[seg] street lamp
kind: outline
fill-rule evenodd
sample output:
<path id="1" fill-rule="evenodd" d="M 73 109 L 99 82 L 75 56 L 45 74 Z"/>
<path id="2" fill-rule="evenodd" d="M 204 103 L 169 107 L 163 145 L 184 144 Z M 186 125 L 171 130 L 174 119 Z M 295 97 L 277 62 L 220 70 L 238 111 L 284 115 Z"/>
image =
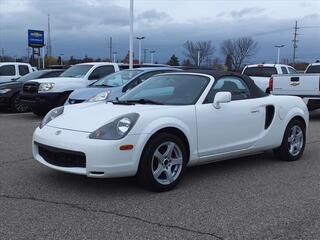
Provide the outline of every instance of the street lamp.
<path id="1" fill-rule="evenodd" d="M 117 52 L 115 50 L 113 53 L 113 62 L 115 63 L 116 62 L 116 58 Z"/>
<path id="2" fill-rule="evenodd" d="M 197 66 L 200 67 L 200 53 L 201 53 L 199 49 L 197 52 Z"/>
<path id="3" fill-rule="evenodd" d="M 139 40 L 139 64 L 141 64 L 141 40 L 145 39 L 145 36 L 141 36 L 143 37 L 136 37 L 137 40 Z"/>
<path id="4" fill-rule="evenodd" d="M 60 59 L 60 65 L 63 65 L 63 59 L 61 58 L 65 55 L 62 53 L 60 55 L 59 53 Z"/>
<path id="5" fill-rule="evenodd" d="M 134 6 L 133 0 L 130 0 L 130 16 L 129 21 L 130 25 L 129 38 L 129 69 L 132 69 L 133 67 L 133 23 L 134 19 L 133 10 L 133 4 Z"/>
<path id="6" fill-rule="evenodd" d="M 275 45 L 274 47 L 278 48 L 277 49 L 277 64 L 281 63 L 280 62 L 280 49 L 286 45 Z"/>
<path id="7" fill-rule="evenodd" d="M 154 59 L 154 55 L 155 51 L 153 49 L 151 52 L 150 50 L 151 58 L 151 64 L 153 64 Z"/>

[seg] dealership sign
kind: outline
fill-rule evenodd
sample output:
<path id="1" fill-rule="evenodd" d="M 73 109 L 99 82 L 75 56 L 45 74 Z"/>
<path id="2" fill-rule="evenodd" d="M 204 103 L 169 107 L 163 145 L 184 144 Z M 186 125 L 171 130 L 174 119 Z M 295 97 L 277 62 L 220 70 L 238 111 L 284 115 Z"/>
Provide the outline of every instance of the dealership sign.
<path id="1" fill-rule="evenodd" d="M 44 31 L 38 30 L 28 30 L 28 46 L 31 47 L 36 48 L 40 48 L 44 46 Z"/>

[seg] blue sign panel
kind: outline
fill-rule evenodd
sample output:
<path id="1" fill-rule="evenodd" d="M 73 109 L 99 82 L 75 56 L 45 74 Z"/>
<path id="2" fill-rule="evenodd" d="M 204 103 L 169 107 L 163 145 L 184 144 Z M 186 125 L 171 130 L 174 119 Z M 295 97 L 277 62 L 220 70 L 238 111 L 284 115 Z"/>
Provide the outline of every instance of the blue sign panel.
<path id="1" fill-rule="evenodd" d="M 38 30 L 28 30 L 28 46 L 30 47 L 39 48 L 44 46 L 44 31 Z"/>

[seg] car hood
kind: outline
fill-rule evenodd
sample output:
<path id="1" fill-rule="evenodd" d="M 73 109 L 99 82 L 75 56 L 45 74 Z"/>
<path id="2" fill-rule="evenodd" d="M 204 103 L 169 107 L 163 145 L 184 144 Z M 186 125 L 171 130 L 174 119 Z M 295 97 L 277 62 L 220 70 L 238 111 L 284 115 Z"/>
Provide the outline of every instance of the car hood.
<path id="1" fill-rule="evenodd" d="M 69 81 L 69 82 L 72 81 L 82 81 L 85 79 L 83 78 L 64 77 L 55 77 L 53 78 L 46 78 L 30 80 L 28 82 L 48 83 L 47 82 L 53 83 L 51 82 L 55 83 L 59 83 Z"/>
<path id="2" fill-rule="evenodd" d="M 121 105 L 117 104 L 102 102 L 98 102 L 94 103 L 85 103 L 81 104 L 69 105 L 65 106 L 64 113 L 55 119 L 49 122 L 47 126 L 78 131 L 88 132 L 92 132 L 104 125 L 119 117 L 129 113 L 140 113 L 148 111 L 152 111 L 161 108 L 165 109 L 176 106 L 158 105 L 144 105 L 140 104 L 130 105 Z"/>
<path id="3" fill-rule="evenodd" d="M 89 87 L 87 88 L 83 88 L 75 90 L 70 94 L 69 99 L 78 100 L 88 100 L 93 97 L 100 93 L 104 92 L 108 90 L 110 91 L 111 88 L 99 88 Z"/>
<path id="4" fill-rule="evenodd" d="M 22 82 L 11 81 L 9 82 L 0 83 L 0 89 L 9 88 L 17 88 L 22 86 Z"/>

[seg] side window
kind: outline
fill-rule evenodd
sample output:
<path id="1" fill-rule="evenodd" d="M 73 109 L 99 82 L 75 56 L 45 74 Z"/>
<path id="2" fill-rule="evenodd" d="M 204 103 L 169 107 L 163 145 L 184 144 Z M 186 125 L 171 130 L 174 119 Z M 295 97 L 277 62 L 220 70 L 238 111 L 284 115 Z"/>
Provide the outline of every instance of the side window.
<path id="1" fill-rule="evenodd" d="M 281 66 L 282 74 L 288 74 L 288 72 L 286 67 L 282 67 Z"/>
<path id="2" fill-rule="evenodd" d="M 23 76 L 29 73 L 29 69 L 28 66 L 24 65 L 20 65 L 18 66 L 19 72 L 19 73 L 22 77 Z"/>
<path id="3" fill-rule="evenodd" d="M 114 67 L 110 65 L 111 66 L 101 66 L 96 68 L 90 75 L 88 79 L 91 80 L 96 80 L 101 78 L 105 76 L 115 72 L 114 69 Z"/>
<path id="4" fill-rule="evenodd" d="M 290 67 L 288 67 L 288 70 L 290 74 L 297 74 L 296 70 Z"/>
<path id="5" fill-rule="evenodd" d="M 125 91 L 133 89 L 135 87 L 152 76 L 160 73 L 164 71 L 151 71 L 153 72 L 149 72 L 141 75 L 126 85 L 123 90 L 125 93 Z"/>
<path id="6" fill-rule="evenodd" d="M 1 66 L 0 69 L 0 76 L 14 76 L 15 74 L 15 66 L 13 65 L 3 65 L 5 66 Z"/>
<path id="7" fill-rule="evenodd" d="M 211 89 L 208 94 L 204 102 L 205 103 L 212 103 L 216 94 L 216 93 L 225 91 L 227 92 L 231 92 L 232 96 L 232 101 L 238 100 L 242 100 L 250 98 L 250 92 L 248 87 L 245 82 L 241 79 L 236 77 L 231 76 L 227 76 L 220 79 L 216 81 Z"/>

